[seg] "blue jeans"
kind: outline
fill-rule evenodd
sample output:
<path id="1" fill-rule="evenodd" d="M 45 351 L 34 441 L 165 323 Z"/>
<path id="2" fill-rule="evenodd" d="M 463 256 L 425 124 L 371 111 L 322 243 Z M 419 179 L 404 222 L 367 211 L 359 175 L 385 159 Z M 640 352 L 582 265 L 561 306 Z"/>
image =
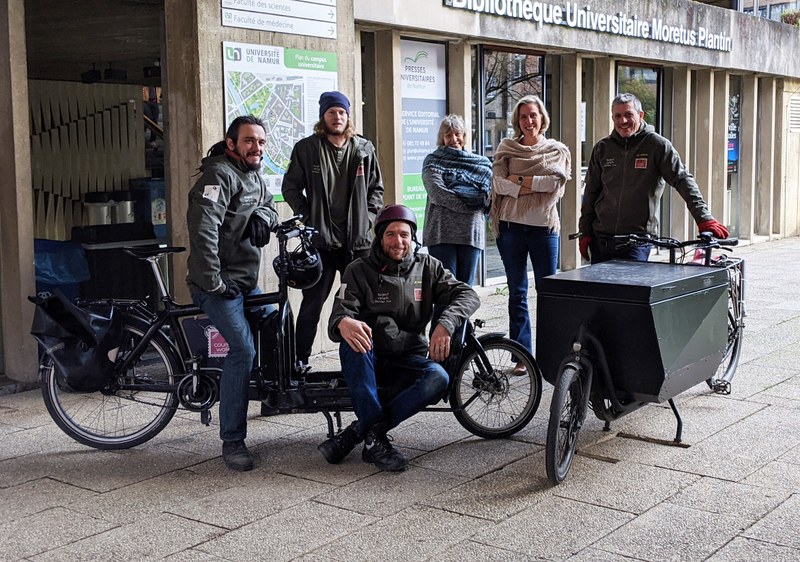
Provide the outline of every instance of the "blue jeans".
<path id="1" fill-rule="evenodd" d="M 341 342 L 339 350 L 343 374 L 348 386 L 349 392 L 362 434 L 366 433 L 378 423 L 386 424 L 386 429 L 391 429 L 428 406 L 436 403 L 441 400 L 449 381 L 449 376 L 440 364 L 426 357 L 414 355 L 381 360 L 376 359 L 374 349 L 364 354 L 355 351 L 345 342 Z M 379 386 L 390 390 L 390 395 L 383 404 L 378 393 Z"/>
<path id="2" fill-rule="evenodd" d="M 445 268 L 449 270 L 456 279 L 472 286 L 474 281 L 475 272 L 478 265 L 481 253 L 481 249 L 465 244 L 454 244 L 444 243 L 433 245 L 428 247 L 429 254 L 440 260 Z M 432 319 L 430 328 L 431 334 L 437 324 L 440 314 L 445 307 L 434 305 Z"/>
<path id="3" fill-rule="evenodd" d="M 234 441 L 246 439 L 246 434 L 249 381 L 256 353 L 252 333 L 245 315 L 243 295 L 230 299 L 217 295 L 206 293 L 193 293 L 193 302 L 203 310 L 229 345 L 229 352 L 223 364 L 220 385 L 220 438 L 224 441 Z M 266 315 L 274 308 L 270 305 L 263 307 L 262 316 Z M 249 296 L 261 294 L 257 287 L 246 294 Z"/>
<path id="4" fill-rule="evenodd" d="M 448 269 L 456 279 L 472 286 L 474 281 L 475 273 L 481 254 L 481 250 L 473 246 L 462 244 L 453 244 L 445 243 L 433 245 L 428 247 L 429 254 L 441 261 L 446 269 Z"/>
<path id="5" fill-rule="evenodd" d="M 651 244 L 643 245 L 618 245 L 609 238 L 594 237 L 590 243 L 591 263 L 595 264 L 614 259 L 618 259 L 647 262 L 651 249 Z"/>
<path id="6" fill-rule="evenodd" d="M 528 284 L 527 265 L 529 257 L 532 264 L 535 282 L 546 276 L 556 274 L 559 249 L 559 235 L 550 227 L 530 226 L 504 221 L 500 221 L 497 245 L 505 270 L 509 291 L 508 311 L 510 324 L 509 331 L 510 337 L 532 352 L 532 331 L 527 302 Z"/>

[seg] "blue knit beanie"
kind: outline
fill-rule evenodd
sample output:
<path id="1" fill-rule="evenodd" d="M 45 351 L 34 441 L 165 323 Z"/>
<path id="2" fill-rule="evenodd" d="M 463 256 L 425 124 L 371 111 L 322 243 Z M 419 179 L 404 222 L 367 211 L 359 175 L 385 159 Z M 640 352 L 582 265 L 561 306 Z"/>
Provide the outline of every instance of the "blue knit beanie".
<path id="1" fill-rule="evenodd" d="M 328 92 L 324 92 L 321 96 L 319 100 L 320 109 L 318 114 L 321 120 L 326 111 L 332 107 L 340 107 L 344 109 L 349 116 L 350 112 L 350 104 L 348 98 L 343 94 L 337 91 L 332 91 Z"/>

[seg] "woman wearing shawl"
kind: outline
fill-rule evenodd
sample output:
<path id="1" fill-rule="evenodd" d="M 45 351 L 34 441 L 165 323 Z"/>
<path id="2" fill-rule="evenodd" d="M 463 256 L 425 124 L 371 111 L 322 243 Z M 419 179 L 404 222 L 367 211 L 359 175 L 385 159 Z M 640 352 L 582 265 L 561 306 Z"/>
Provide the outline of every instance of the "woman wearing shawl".
<path id="1" fill-rule="evenodd" d="M 541 99 L 535 96 L 526 96 L 519 100 L 513 111 L 512 120 L 515 137 L 502 140 L 495 153 L 493 165 L 493 183 L 490 221 L 497 238 L 497 246 L 505 269 L 509 290 L 509 305 L 510 337 L 532 351 L 531 323 L 527 305 L 528 282 L 527 263 L 529 256 L 533 267 L 535 281 L 556 272 L 558 258 L 560 222 L 557 209 L 558 200 L 563 196 L 566 182 L 570 178 L 571 160 L 569 149 L 563 143 L 543 137 L 551 121 Z M 524 366 L 518 363 L 514 373 L 523 374 Z"/>
<path id="2" fill-rule="evenodd" d="M 471 285 L 481 253 L 485 246 L 485 213 L 488 209 L 492 177 L 491 163 L 486 157 L 468 152 L 465 148 L 465 124 L 460 116 L 450 114 L 442 119 L 437 137 L 438 148 L 424 159 L 422 171 L 422 179 L 428 195 L 423 233 L 423 241 L 431 255 L 440 260 L 456 279 Z"/>

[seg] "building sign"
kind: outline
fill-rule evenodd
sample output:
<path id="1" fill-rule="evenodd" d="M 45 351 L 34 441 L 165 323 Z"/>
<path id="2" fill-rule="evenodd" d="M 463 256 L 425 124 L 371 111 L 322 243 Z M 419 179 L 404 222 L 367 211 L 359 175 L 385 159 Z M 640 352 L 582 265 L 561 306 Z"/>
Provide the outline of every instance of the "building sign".
<path id="1" fill-rule="evenodd" d="M 337 37 L 336 26 L 336 0 L 221 0 L 222 14 L 222 25 L 224 26 L 334 39 Z"/>
<path id="2" fill-rule="evenodd" d="M 287 170 L 293 145 L 300 139 L 311 134 L 318 117 L 318 99 L 323 92 L 337 89 L 337 59 L 335 53 L 300 50 L 281 47 L 227 42 L 223 42 L 223 68 L 225 84 L 225 117 L 226 129 L 237 116 L 253 114 L 265 123 L 267 140 L 262 167 L 262 174 L 270 191 L 278 200 L 282 200 L 280 189 L 283 176 Z"/>
<path id="3" fill-rule="evenodd" d="M 732 95 L 729 99 L 728 132 L 727 153 L 727 173 L 738 173 L 739 146 L 740 116 L 740 95 Z"/>
<path id="4" fill-rule="evenodd" d="M 446 111 L 446 87 L 445 46 L 440 44 L 406 40 L 401 40 L 401 67 L 400 71 L 402 106 L 402 149 L 403 157 L 402 166 L 403 180 L 402 203 L 412 209 L 417 216 L 419 228 L 417 232 L 422 233 L 427 193 L 422 182 L 421 174 L 424 158 L 436 149 L 436 138 L 440 122 Z"/>
<path id="5" fill-rule="evenodd" d="M 723 31 L 715 32 L 704 27 L 688 28 L 681 25 L 673 25 L 658 18 L 647 21 L 621 11 L 613 13 L 594 12 L 588 5 L 571 2 L 560 4 L 528 0 L 441 0 L 446 7 L 490 15 L 528 21 L 541 29 L 544 25 L 555 25 L 628 37 L 644 39 L 711 50 L 731 52 L 732 38 Z"/>

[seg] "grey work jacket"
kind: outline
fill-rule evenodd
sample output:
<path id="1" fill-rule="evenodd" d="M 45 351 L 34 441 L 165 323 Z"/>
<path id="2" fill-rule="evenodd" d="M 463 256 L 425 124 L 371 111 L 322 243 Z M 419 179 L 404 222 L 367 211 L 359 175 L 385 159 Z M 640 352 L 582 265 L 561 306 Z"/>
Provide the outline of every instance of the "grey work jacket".
<path id="1" fill-rule="evenodd" d="M 712 217 L 694 178 L 686 169 L 670 141 L 655 132 L 653 127 L 644 123 L 639 131 L 627 139 L 623 138 L 615 131 L 597 143 L 592 152 L 586 176 L 581 216 L 579 223 L 580 233 L 591 236 L 611 236 L 619 234 L 642 233 L 658 234 L 658 214 L 660 201 L 665 187 L 665 182 L 673 186 L 685 201 L 688 209 L 697 224 Z"/>
<path id="2" fill-rule="evenodd" d="M 243 291 L 249 291 L 256 287 L 260 262 L 261 249 L 253 246 L 244 234 L 251 214 L 257 213 L 272 227 L 277 223 L 278 217 L 272 198 L 258 170 L 252 170 L 224 155 L 204 158 L 200 169 L 202 174 L 190 191 L 187 213 L 187 224 L 189 232 L 190 252 L 188 260 L 187 283 L 192 292 L 220 292 L 224 290 L 223 279 L 234 281 Z"/>

